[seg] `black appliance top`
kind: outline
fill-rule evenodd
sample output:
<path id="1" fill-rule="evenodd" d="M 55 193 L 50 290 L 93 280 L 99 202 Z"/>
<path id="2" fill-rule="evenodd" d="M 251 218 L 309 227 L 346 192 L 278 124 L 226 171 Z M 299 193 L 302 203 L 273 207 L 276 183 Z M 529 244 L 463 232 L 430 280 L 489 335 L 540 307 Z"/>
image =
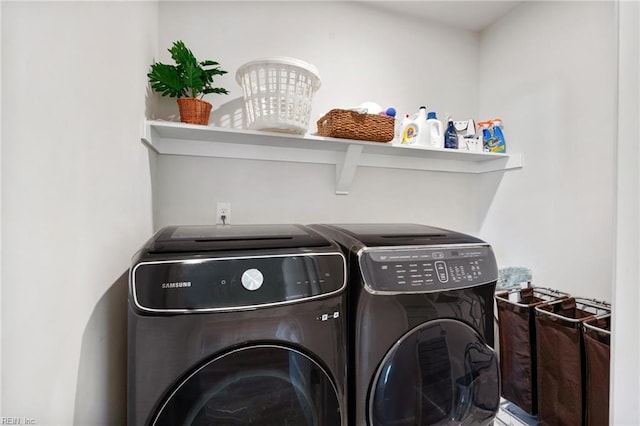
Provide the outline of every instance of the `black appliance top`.
<path id="1" fill-rule="evenodd" d="M 497 281 L 498 271 L 495 256 L 489 244 L 475 237 L 457 232 L 418 224 L 340 224 L 338 225 L 309 225 L 314 229 L 339 243 L 342 247 L 358 257 L 358 263 L 365 289 L 370 293 L 379 294 L 421 293 L 467 288 Z"/>
<path id="2" fill-rule="evenodd" d="M 418 224 L 382 224 L 375 223 L 371 224 L 347 224 L 323 225 L 347 234 L 359 241 L 364 245 L 369 247 L 431 245 L 460 244 L 469 244 L 484 243 L 484 241 L 472 236 L 449 230 Z"/>
<path id="3" fill-rule="evenodd" d="M 183 313 L 247 310 L 299 302 L 341 293 L 345 286 L 346 267 L 344 257 L 338 246 L 315 231 L 302 225 L 235 225 L 231 226 L 172 226 L 160 229 L 134 257 L 130 275 L 130 297 L 136 309 L 150 314 Z"/>
<path id="4" fill-rule="evenodd" d="M 218 251 L 291 248 L 324 247 L 331 245 L 328 241 L 314 231 L 302 225 L 281 224 L 283 225 L 241 225 L 209 226 L 170 226 L 159 230 L 148 243 L 146 248 L 149 253 L 203 252 Z"/>

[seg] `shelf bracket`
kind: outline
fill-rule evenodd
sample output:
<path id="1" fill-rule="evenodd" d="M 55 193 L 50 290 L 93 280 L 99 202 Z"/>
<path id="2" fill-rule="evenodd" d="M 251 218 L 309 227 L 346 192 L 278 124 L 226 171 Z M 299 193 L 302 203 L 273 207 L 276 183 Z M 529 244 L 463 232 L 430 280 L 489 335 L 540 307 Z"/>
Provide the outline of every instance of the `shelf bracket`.
<path id="1" fill-rule="evenodd" d="M 336 181 L 336 194 L 341 195 L 348 195 L 350 187 L 353 181 L 358 164 L 362 153 L 363 147 L 362 145 L 351 144 L 348 148 L 341 164 L 336 164 L 336 170 L 337 174 Z"/>

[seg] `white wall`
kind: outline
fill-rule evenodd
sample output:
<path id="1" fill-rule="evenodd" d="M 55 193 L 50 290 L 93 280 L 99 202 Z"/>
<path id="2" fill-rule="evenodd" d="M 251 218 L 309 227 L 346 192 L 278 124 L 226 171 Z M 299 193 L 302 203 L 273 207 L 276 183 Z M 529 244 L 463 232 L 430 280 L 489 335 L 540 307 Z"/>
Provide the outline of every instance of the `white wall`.
<path id="1" fill-rule="evenodd" d="M 638 309 L 640 302 L 639 280 L 640 274 L 640 172 L 638 166 L 640 162 L 640 150 L 638 146 L 640 97 L 640 8 L 637 2 L 619 2 L 619 54 L 618 111 L 617 194 L 616 249 L 614 303 L 612 350 L 613 367 L 612 372 L 612 410 L 611 425 L 640 425 L 640 327 L 640 317 Z"/>
<path id="2" fill-rule="evenodd" d="M 2 120 L 0 119 L 0 378 L 2 375 L 2 349 L 1 328 L 2 320 L 1 322 L 2 314 L 2 271 L 2 219 L 1 221 L 2 213 Z M 2 57 L 0 53 L 0 99 L 2 99 Z M 0 413 L 2 413 L 2 387 L 0 383 Z M 0 5 L 0 24 L 2 21 L 2 8 Z M 2 102 L 0 102 L 0 118 L 2 117 Z M 0 46 L 2 46 L 2 31 L 0 31 Z"/>
<path id="3" fill-rule="evenodd" d="M 320 69 L 323 85 L 315 98 L 314 118 L 334 107 L 348 107 L 368 99 L 409 113 L 421 105 L 459 117 L 492 118 L 496 113 L 505 119 L 509 150 L 525 153 L 525 170 L 483 177 L 390 170 L 359 169 L 350 196 L 334 195 L 335 170 L 330 166 L 189 158 L 157 158 L 154 228 L 170 223 L 211 223 L 216 201 L 231 201 L 234 222 L 415 221 L 481 234 L 493 244 L 504 263 L 532 265 L 536 279 L 571 290 L 584 290 L 583 282 L 594 282 L 581 294 L 609 299 L 612 263 L 614 150 L 604 142 L 613 138 L 615 61 L 611 38 L 613 10 L 607 3 L 557 3 L 525 4 L 478 39 L 475 34 L 390 15 L 358 3 L 246 3 L 216 2 L 170 3 L 2 3 L 2 216 L 2 385 L 1 416 L 30 416 L 42 424 L 117 424 L 124 416 L 124 316 L 127 268 L 131 254 L 151 234 L 149 165 L 146 151 L 139 142 L 139 124 L 145 108 L 146 73 L 153 56 L 167 61 L 167 49 L 175 39 L 183 39 L 201 59 L 218 59 L 230 73 L 220 83 L 233 91 L 229 97 L 208 97 L 217 105 L 242 96 L 232 74 L 242 63 L 264 55 L 286 55 L 308 60 Z M 580 264 L 580 270 L 565 269 L 567 256 L 548 241 L 574 241 L 569 259 Z M 568 131 L 598 119 L 606 123 L 575 134 Z M 538 123 L 548 124 L 550 137 L 539 137 Z M 174 111 L 173 103 L 162 101 L 164 110 Z M 501 73 L 492 74 L 498 56 Z M 464 66 L 451 62 L 466 57 Z"/>
<path id="4" fill-rule="evenodd" d="M 180 223 L 210 223 L 214 218 L 216 201 L 232 202 L 232 222 L 413 221 L 479 234 L 495 245 L 501 266 L 524 265 L 532 268 L 536 282 L 583 296 L 611 300 L 613 226 L 615 81 L 616 75 L 614 2 L 525 2 L 482 34 L 481 42 L 477 34 L 389 14 L 359 3 L 180 3 L 161 3 L 160 46 L 170 46 L 175 39 L 184 39 L 197 55 L 219 60 L 231 73 L 218 81 L 233 91 L 230 100 L 240 96 L 233 72 L 246 61 L 265 55 L 286 55 L 308 60 L 320 69 L 323 84 L 314 101 L 314 118 L 333 108 L 355 105 L 366 99 L 397 107 L 400 112 L 412 111 L 420 104 L 461 117 L 485 119 L 503 116 L 509 151 L 524 153 L 526 167 L 521 171 L 476 176 L 377 169 L 359 169 L 349 196 L 334 195 L 334 167 L 255 161 L 159 157 L 157 165 L 158 181 L 154 184 L 155 227 Z M 226 97 L 209 97 L 215 103 L 228 102 Z M 271 25 L 286 16 L 286 25 Z M 462 65 L 460 58 L 471 58 Z M 309 130 L 315 131 L 313 119 Z"/>
<path id="5" fill-rule="evenodd" d="M 364 4 L 341 2 L 240 2 L 186 3 L 162 2 L 160 8 L 160 46 L 169 47 L 174 40 L 183 39 L 199 58 L 218 60 L 230 73 L 218 81 L 233 92 L 227 97 L 209 96 L 215 106 L 243 96 L 235 80 L 235 71 L 245 62 L 261 57 L 279 55 L 303 59 L 315 65 L 320 71 L 322 86 L 315 96 L 310 131 L 315 132 L 317 118 L 331 109 L 351 107 L 371 100 L 385 106 L 395 106 L 400 113 L 413 113 L 423 104 L 443 118 L 445 111 L 462 118 L 476 117 L 477 107 L 477 66 L 478 34 L 392 14 Z M 232 223 L 311 222 L 411 221 L 475 232 L 480 228 L 474 214 L 475 176 L 380 169 L 359 168 L 349 196 L 335 195 L 335 168 L 331 166 L 270 162 L 192 158 L 173 158 L 160 156 L 157 165 L 157 180 L 154 193 L 156 228 L 167 224 L 210 223 L 215 220 L 215 201 L 232 202 Z M 168 60 L 168 53 L 163 51 L 160 61 Z"/>
<path id="6" fill-rule="evenodd" d="M 513 172 L 492 198 L 482 195 L 482 201 L 491 205 L 482 208 L 479 214 L 484 216 L 481 235 L 496 246 L 500 263 L 512 265 L 524 265 L 532 268 L 535 284 L 566 290 L 572 294 L 611 301 L 612 291 L 614 195 L 616 120 L 615 110 L 617 77 L 615 7 L 614 2 L 525 2 L 482 33 L 480 48 L 480 118 L 500 116 L 504 119 L 508 150 L 524 153 L 525 165 L 521 171 Z M 485 180 L 490 183 L 497 178 L 488 175 Z"/>
<path id="7" fill-rule="evenodd" d="M 145 108 L 146 71 L 157 49 L 157 3 L 62 3 L 2 2 L 2 249 L 2 416 L 30 417 L 42 425 L 97 424 L 124 424 L 126 390 L 126 273 L 131 255 L 152 232 L 148 155 L 139 138 L 141 121 Z"/>
<path id="8" fill-rule="evenodd" d="M 167 50 L 176 39 L 184 40 L 199 59 L 216 59 L 229 73 L 217 81 L 232 92 L 229 96 L 208 95 L 204 98 L 214 103 L 214 107 L 243 95 L 235 79 L 235 71 L 244 63 L 264 56 L 289 56 L 309 61 L 319 69 L 322 85 L 314 99 L 310 130 L 316 132 L 315 120 L 334 107 L 353 107 L 365 101 L 373 101 L 385 106 L 393 106 L 402 112 L 416 112 L 421 104 L 442 114 L 446 112 L 462 117 L 473 116 L 477 109 L 477 35 L 437 24 L 395 15 L 358 2 L 240 2 L 226 1 L 204 2 L 168 2 L 160 4 L 160 61 L 171 61 Z M 461 57 L 466 60 L 465 66 L 457 66 Z"/>

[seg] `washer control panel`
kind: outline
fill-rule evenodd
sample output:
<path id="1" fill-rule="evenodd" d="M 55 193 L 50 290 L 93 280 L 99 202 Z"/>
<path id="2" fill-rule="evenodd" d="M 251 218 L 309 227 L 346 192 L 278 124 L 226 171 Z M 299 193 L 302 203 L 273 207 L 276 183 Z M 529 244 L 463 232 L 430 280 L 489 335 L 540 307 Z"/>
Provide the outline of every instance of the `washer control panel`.
<path id="1" fill-rule="evenodd" d="M 373 248 L 364 250 L 360 256 L 360 264 L 366 287 L 373 292 L 428 292 L 470 287 L 498 280 L 498 272 L 494 253 L 489 245 L 461 245 L 457 246 L 394 248 Z"/>
<path id="2" fill-rule="evenodd" d="M 249 309 L 276 304 L 288 303 L 337 292 L 345 286 L 346 265 L 342 254 L 334 253 L 306 254 L 225 258 L 196 258 L 140 263 L 133 269 L 131 279 L 133 296 L 136 306 L 143 311 L 156 312 L 187 311 L 211 311 Z"/>

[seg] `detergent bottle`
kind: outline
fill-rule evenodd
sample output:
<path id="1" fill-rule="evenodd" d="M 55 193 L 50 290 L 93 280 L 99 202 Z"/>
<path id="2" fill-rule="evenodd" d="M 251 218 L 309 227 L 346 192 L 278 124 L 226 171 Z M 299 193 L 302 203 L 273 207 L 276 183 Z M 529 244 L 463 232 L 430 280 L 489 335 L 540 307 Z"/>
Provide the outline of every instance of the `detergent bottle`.
<path id="1" fill-rule="evenodd" d="M 483 152 L 490 152 L 490 147 L 495 143 L 490 127 L 492 122 L 488 121 L 478 123 L 481 129 L 481 133 L 483 148 Z"/>
<path id="2" fill-rule="evenodd" d="M 395 131 L 395 136 L 393 142 L 394 145 L 401 144 L 402 142 L 403 136 L 403 132 L 407 123 L 410 121 L 410 116 L 407 112 L 407 114 L 405 114 L 400 123 L 396 126 Z"/>
<path id="3" fill-rule="evenodd" d="M 435 112 L 428 112 L 427 116 L 426 125 L 426 133 L 429 135 L 428 144 L 429 147 L 440 148 L 444 148 L 444 135 L 442 123 L 438 120 Z"/>
<path id="4" fill-rule="evenodd" d="M 505 153 L 506 151 L 506 142 L 502 131 L 503 123 L 502 119 L 498 118 L 490 121 L 491 129 L 493 133 L 494 143 L 490 148 L 490 152 L 494 152 Z"/>
<path id="5" fill-rule="evenodd" d="M 454 123 L 450 116 L 447 116 L 448 126 L 445 131 L 444 144 L 444 148 L 451 149 L 458 149 L 458 138 Z"/>
<path id="6" fill-rule="evenodd" d="M 418 112 L 409 117 L 404 119 L 400 134 L 400 143 L 406 145 L 427 145 L 428 139 L 428 135 L 426 131 L 426 106 L 421 106 Z"/>

